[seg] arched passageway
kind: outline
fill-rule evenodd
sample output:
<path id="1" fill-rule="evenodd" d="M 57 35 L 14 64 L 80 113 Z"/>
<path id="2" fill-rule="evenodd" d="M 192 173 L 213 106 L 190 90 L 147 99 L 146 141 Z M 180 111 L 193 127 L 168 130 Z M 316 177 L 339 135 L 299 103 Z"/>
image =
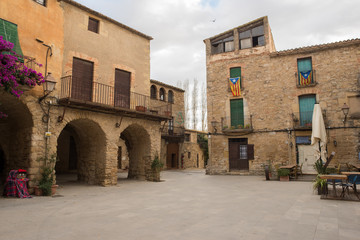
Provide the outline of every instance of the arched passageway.
<path id="1" fill-rule="evenodd" d="M 70 122 L 66 125 L 58 137 L 57 146 L 57 152 L 58 160 L 55 167 L 57 178 L 61 178 L 61 174 L 68 173 L 76 173 L 77 177 L 77 180 L 86 182 L 90 184 L 103 184 L 105 177 L 106 139 L 105 134 L 99 125 L 94 121 L 87 119 L 79 119 Z"/>
<path id="2" fill-rule="evenodd" d="M 137 124 L 132 124 L 123 131 L 120 136 L 120 140 L 125 142 L 126 147 L 126 151 L 121 151 L 121 154 L 128 154 L 128 156 L 122 156 L 118 156 L 119 159 L 125 159 L 128 157 L 129 161 L 128 172 L 128 179 L 136 179 L 145 180 L 145 169 L 147 161 L 151 158 L 151 146 L 150 137 L 148 133 L 141 125 Z"/>
<path id="3" fill-rule="evenodd" d="M 0 93 L 0 111 L 9 115 L 5 118 L 0 118 L 0 189 L 2 189 L 6 178 L 10 170 L 22 168 L 27 169 L 30 167 L 30 153 L 31 153 L 33 121 L 32 116 L 27 106 L 19 99 L 7 93 Z"/>

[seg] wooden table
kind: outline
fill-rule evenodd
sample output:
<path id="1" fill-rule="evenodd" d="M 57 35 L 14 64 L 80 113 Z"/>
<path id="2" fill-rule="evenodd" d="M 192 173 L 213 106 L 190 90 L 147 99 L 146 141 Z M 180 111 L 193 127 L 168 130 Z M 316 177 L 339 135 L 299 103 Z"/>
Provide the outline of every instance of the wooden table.
<path id="1" fill-rule="evenodd" d="M 347 176 L 345 175 L 337 174 L 339 175 L 319 175 L 320 179 L 322 179 L 331 180 L 333 184 L 334 195 L 336 198 L 336 193 L 335 180 L 347 180 Z"/>
<path id="2" fill-rule="evenodd" d="M 285 169 L 291 169 L 297 166 L 295 165 L 297 164 L 294 164 L 290 165 L 281 166 L 278 168 Z"/>
<path id="3" fill-rule="evenodd" d="M 351 164 L 352 166 L 356 168 L 360 171 L 360 164 Z"/>
<path id="4" fill-rule="evenodd" d="M 352 175 L 360 175 L 360 172 L 342 172 L 340 173 L 347 176 Z"/>

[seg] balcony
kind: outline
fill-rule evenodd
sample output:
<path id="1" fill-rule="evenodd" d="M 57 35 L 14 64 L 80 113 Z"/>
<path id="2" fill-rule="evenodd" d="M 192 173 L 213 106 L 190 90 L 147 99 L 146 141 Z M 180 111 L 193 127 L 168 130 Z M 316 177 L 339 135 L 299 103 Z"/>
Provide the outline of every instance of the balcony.
<path id="1" fill-rule="evenodd" d="M 296 112 L 292 113 L 292 117 L 294 126 L 294 129 L 311 129 L 312 127 L 312 117 L 313 113 L 312 111 L 308 111 L 306 112 Z"/>
<path id="2" fill-rule="evenodd" d="M 295 72 L 296 86 L 298 87 L 296 88 L 312 87 L 317 85 L 316 76 L 316 71 L 314 68 L 312 71 L 311 79 L 310 77 L 309 82 L 305 83 L 301 83 L 299 75 L 300 74 L 299 72 Z"/>
<path id="3" fill-rule="evenodd" d="M 165 127 L 161 129 L 161 134 L 162 138 L 171 143 L 176 143 L 183 142 L 184 140 L 184 127 L 174 127 L 170 128 L 167 126 L 163 126 Z"/>
<path id="4" fill-rule="evenodd" d="M 226 116 L 221 119 L 221 129 L 224 134 L 237 134 L 248 133 L 253 131 L 252 121 L 252 117 L 251 115 L 249 116 L 241 117 L 239 118 Z"/>
<path id="5" fill-rule="evenodd" d="M 171 118 L 172 112 L 172 107 L 170 103 L 165 103 L 161 106 L 150 106 L 150 97 L 148 96 L 133 92 L 122 93 L 115 90 L 114 86 L 111 86 L 97 82 L 93 82 L 91 87 L 78 84 L 73 84 L 72 80 L 72 76 L 66 76 L 61 78 L 61 87 L 59 104 L 80 108 L 96 110 L 102 112 L 108 112 L 119 113 L 131 116 L 146 117 L 153 119 L 158 118 L 162 120 L 167 120 Z"/>

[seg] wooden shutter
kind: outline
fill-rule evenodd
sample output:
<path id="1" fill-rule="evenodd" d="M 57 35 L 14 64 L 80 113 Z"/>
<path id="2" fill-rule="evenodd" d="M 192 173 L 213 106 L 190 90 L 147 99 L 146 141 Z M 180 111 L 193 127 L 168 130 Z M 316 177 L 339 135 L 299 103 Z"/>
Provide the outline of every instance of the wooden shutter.
<path id="1" fill-rule="evenodd" d="M 88 30 L 93 32 L 98 33 L 99 29 L 99 21 L 93 18 L 89 17 L 88 28 Z"/>
<path id="2" fill-rule="evenodd" d="M 3 36 L 3 40 L 9 41 L 10 42 L 14 44 L 13 50 L 18 54 L 21 55 L 23 55 L 20 45 L 19 39 L 18 36 L 17 25 L 13 23 L 7 21 L 0 18 L 0 35 Z"/>
<path id="3" fill-rule="evenodd" d="M 314 105 L 316 102 L 316 95 L 307 95 L 303 96 L 299 96 L 299 106 L 300 124 L 301 126 L 305 126 L 312 123 L 312 117 L 314 106 Z"/>
<path id="4" fill-rule="evenodd" d="M 115 69 L 115 84 L 114 103 L 115 107 L 130 108 L 130 81 L 131 73 L 123 70 Z"/>
<path id="5" fill-rule="evenodd" d="M 240 163 L 239 154 L 240 156 L 239 149 L 239 143 L 237 142 L 229 142 L 229 169 L 232 170 L 239 170 L 240 168 Z"/>
<path id="6" fill-rule="evenodd" d="M 244 126 L 244 118 L 243 103 L 243 99 L 233 99 L 235 100 L 230 100 L 231 119 L 231 126 L 238 127 L 236 126 L 240 125 Z"/>
<path id="7" fill-rule="evenodd" d="M 254 160 L 254 145 L 252 144 L 248 144 L 247 147 L 247 152 L 248 150 L 247 157 L 248 155 L 248 160 Z"/>
<path id="8" fill-rule="evenodd" d="M 240 88 L 242 88 L 241 70 L 241 67 L 237 67 L 233 68 L 230 68 L 230 78 L 240 77 Z M 231 93 L 230 83 L 228 79 L 228 91 L 230 91 Z"/>
<path id="9" fill-rule="evenodd" d="M 312 62 L 311 58 L 305 58 L 303 59 L 299 59 L 297 60 L 298 72 L 298 82 L 300 85 L 300 72 L 306 73 L 304 72 L 312 71 Z M 311 76 L 311 82 L 313 82 L 313 76 Z"/>
<path id="10" fill-rule="evenodd" d="M 91 101 L 92 97 L 92 93 L 93 73 L 93 63 L 88 61 L 76 58 L 73 58 L 72 80 L 72 82 L 71 97 L 75 99 L 87 101 Z"/>

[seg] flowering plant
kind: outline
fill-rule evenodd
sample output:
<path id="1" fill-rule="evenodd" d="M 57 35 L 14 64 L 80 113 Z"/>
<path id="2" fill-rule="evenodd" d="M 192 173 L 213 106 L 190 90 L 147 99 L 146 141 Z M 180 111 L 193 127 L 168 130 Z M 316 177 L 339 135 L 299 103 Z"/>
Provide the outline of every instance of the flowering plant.
<path id="1" fill-rule="evenodd" d="M 23 92 L 19 88 L 20 85 L 26 85 L 32 87 L 37 85 L 41 85 L 44 81 L 43 75 L 30 68 L 26 67 L 19 59 L 27 57 L 16 54 L 13 50 L 14 44 L 5 40 L 0 35 L 0 86 L 7 92 L 16 97 L 20 97 Z M 0 118 L 8 116 L 5 113 L 0 112 Z M 41 63 L 37 65 L 41 67 Z"/>

